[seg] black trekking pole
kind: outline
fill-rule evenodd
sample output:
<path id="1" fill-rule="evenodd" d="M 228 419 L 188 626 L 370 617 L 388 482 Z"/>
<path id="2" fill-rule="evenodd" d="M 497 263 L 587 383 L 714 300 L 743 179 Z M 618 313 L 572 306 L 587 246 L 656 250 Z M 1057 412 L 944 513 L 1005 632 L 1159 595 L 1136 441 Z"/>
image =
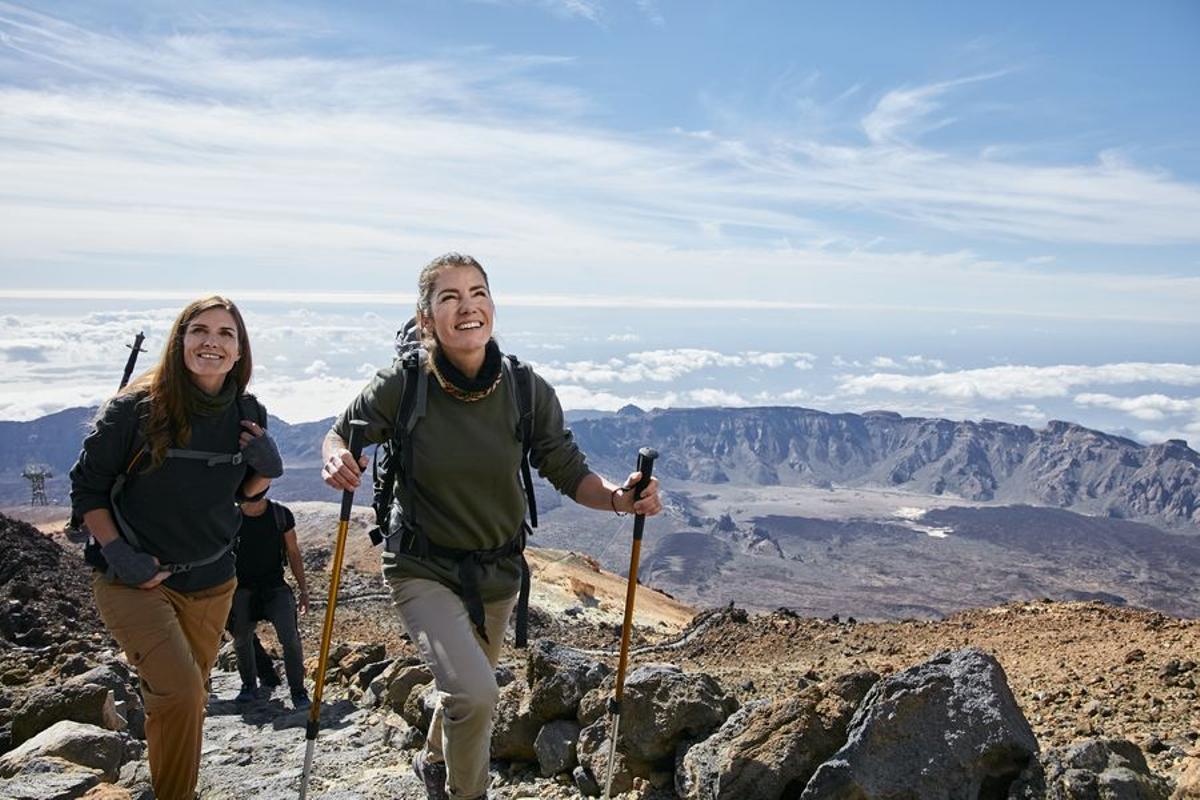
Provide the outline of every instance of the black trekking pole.
<path id="1" fill-rule="evenodd" d="M 611 726 L 604 797 L 609 799 L 614 772 L 616 748 L 620 722 L 621 706 L 631 633 L 636 592 L 641 540 L 643 536 L 645 516 L 637 513 L 634 521 L 633 538 L 618 664 L 614 693 L 607 706 L 612 722 Z M 638 451 L 637 470 L 642 474 L 634 489 L 634 500 L 639 499 L 642 491 L 648 486 L 651 479 L 654 462 L 659 454 L 653 449 L 645 446 Z"/>
<path id="2" fill-rule="evenodd" d="M 344 490 L 343 494 L 326 609 L 323 627 L 315 687 L 306 728 L 306 750 L 299 796 L 301 800 L 305 800 L 316 740 L 320 724 L 320 712 L 324 682 L 345 547 L 354 494 L 353 490 Z M 363 436 L 368 422 L 352 419 L 348 446 L 354 461 L 358 463 L 363 445 Z"/>
<path id="3" fill-rule="evenodd" d="M 135 367 L 139 354 L 147 351 L 142 347 L 145 337 L 144 331 L 139 331 L 132 344 L 127 344 L 126 347 L 131 350 L 126 362 L 118 390 L 123 389 L 128 383 Z M 76 531 L 81 529 L 84 519 L 72 508 L 71 515 L 66 526 L 69 530 Z"/>
<path id="4" fill-rule="evenodd" d="M 142 347 L 145 337 L 144 332 L 139 331 L 132 345 L 126 345 L 131 351 L 124 368 L 123 376 L 118 389 L 124 388 L 128 383 L 131 377 L 137 361 L 139 353 L 146 352 Z"/>

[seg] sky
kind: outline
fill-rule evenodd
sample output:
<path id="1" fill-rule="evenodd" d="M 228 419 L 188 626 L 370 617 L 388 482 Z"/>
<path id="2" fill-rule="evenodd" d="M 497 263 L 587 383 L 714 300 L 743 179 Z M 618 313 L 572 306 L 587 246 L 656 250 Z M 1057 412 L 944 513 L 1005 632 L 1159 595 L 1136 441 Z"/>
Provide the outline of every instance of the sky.
<path id="1" fill-rule="evenodd" d="M 537 364 L 569 408 L 787 404 L 844 412 L 883 408 L 930 416 L 1005 419 L 1037 426 L 1061 417 L 1147 441 L 1200 436 L 1200 62 L 1200 6 L 1193 2 L 849 3 L 567 0 L 292 3 L 55 2 L 0 6 L 0 418 L 23 419 L 105 397 L 137 327 L 160 333 L 187 299 L 216 290 L 240 301 L 252 322 L 259 395 L 290 422 L 332 415 L 389 355 L 391 333 L 409 313 L 418 268 L 447 249 L 473 253 L 491 273 L 502 344 Z"/>

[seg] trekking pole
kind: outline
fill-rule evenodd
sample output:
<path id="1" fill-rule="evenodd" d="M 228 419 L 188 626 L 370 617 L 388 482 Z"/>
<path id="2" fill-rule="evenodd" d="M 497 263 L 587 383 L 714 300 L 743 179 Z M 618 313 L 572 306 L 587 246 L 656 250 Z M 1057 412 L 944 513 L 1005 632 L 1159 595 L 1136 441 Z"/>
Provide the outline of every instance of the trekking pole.
<path id="1" fill-rule="evenodd" d="M 607 708 L 612 720 L 610 735 L 604 798 L 609 798 L 614 772 L 616 746 L 619 730 L 622 698 L 632 627 L 641 541 L 643 536 L 645 516 L 637 513 L 634 520 L 633 539 L 617 672 L 613 697 L 609 700 Z M 637 469 L 642 476 L 634 488 L 635 503 L 651 480 L 654 462 L 659 454 L 653 449 L 645 446 L 638 451 Z"/>
<path id="2" fill-rule="evenodd" d="M 145 338 L 144 332 L 139 331 L 132 345 L 126 345 L 131 351 L 124 368 L 123 376 L 118 389 L 124 388 L 128 383 L 132 375 L 139 354 L 147 351 L 141 347 Z"/>
<path id="3" fill-rule="evenodd" d="M 320 713 L 325 675 L 346 540 L 354 494 L 353 490 L 344 490 L 343 494 L 330 583 L 323 627 L 315 687 L 306 728 L 306 750 L 299 796 L 301 800 L 305 800 L 320 720 Z M 350 427 L 349 451 L 357 465 L 363 445 L 363 435 L 368 423 L 360 420 L 351 420 Z"/>

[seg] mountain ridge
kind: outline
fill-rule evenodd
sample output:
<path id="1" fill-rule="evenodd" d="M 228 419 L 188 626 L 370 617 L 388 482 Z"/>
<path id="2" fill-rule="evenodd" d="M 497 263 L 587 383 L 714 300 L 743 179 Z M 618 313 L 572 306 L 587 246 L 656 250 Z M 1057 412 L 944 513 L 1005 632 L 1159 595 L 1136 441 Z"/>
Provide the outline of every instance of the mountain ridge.
<path id="1" fill-rule="evenodd" d="M 1176 532 L 1200 533 L 1200 455 L 1178 439 L 1147 445 L 1065 421 L 1052 420 L 1042 429 L 994 420 L 964 421 L 904 416 L 892 411 L 828 412 L 798 407 L 698 408 L 641 410 L 630 406 L 613 415 L 573 418 L 570 430 L 595 467 L 611 475 L 624 474 L 628 454 L 649 443 L 662 452 L 657 468 L 659 477 L 703 483 L 743 483 L 762 486 L 877 486 L 978 501 L 1064 508 L 1085 514 L 1142 521 Z M 74 407 L 28 422 L 0 422 L 0 474 L 8 473 L 10 487 L 27 463 L 45 463 L 62 476 L 74 461 L 94 410 Z M 296 468 L 319 464 L 321 439 L 333 418 L 293 425 L 272 415 L 271 425 L 286 463 Z M 318 499 L 318 482 L 298 480 L 295 498 Z"/>

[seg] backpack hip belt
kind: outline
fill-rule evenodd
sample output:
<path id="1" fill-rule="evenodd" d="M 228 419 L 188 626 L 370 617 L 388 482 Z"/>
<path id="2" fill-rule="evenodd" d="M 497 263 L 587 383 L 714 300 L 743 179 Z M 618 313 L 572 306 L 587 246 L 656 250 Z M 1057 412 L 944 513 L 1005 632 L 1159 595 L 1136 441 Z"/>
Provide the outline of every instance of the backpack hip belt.
<path id="1" fill-rule="evenodd" d="M 456 562 L 460 587 L 460 596 L 477 633 L 484 642 L 490 643 L 486 630 L 483 603 L 479 587 L 482 567 L 513 557 L 519 558 L 521 581 L 516 609 L 515 632 L 515 646 L 521 649 L 527 645 L 528 623 L 528 609 L 531 581 L 530 567 L 523 553 L 530 530 L 523 520 L 520 531 L 503 545 L 493 549 L 473 550 L 448 547 L 430 541 L 420 533 L 404 530 L 395 539 L 401 543 L 397 549 L 389 548 L 389 552 L 421 559 L 434 557 Z"/>

